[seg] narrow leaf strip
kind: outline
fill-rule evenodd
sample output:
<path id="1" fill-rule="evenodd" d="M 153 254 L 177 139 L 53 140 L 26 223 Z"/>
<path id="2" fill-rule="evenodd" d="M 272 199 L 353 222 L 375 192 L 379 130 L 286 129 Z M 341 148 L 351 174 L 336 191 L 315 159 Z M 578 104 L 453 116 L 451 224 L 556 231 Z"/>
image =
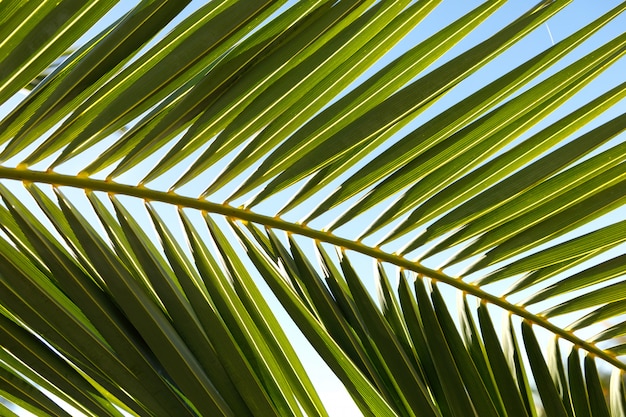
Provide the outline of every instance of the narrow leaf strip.
<path id="1" fill-rule="evenodd" d="M 590 355 L 586 355 L 584 359 L 585 381 L 588 388 L 591 412 L 594 417 L 609 417 L 610 415 L 604 395 L 604 388 L 600 380 L 594 357 Z"/>
<path id="2" fill-rule="evenodd" d="M 568 417 L 566 410 L 550 375 L 549 370 L 530 324 L 525 321 L 522 324 L 522 334 L 528 357 L 533 374 L 543 406 L 548 416 L 555 417 Z"/>

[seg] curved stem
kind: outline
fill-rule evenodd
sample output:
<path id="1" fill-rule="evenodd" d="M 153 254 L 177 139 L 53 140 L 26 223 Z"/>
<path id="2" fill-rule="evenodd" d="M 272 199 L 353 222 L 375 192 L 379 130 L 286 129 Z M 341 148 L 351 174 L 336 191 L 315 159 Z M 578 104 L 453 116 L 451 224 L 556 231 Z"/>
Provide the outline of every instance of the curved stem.
<path id="1" fill-rule="evenodd" d="M 403 268 L 452 286 L 485 301 L 498 306 L 543 328 L 613 365 L 618 368 L 626 371 L 626 364 L 602 349 L 553 324 L 545 318 L 527 311 L 524 307 L 510 303 L 505 299 L 486 292 L 479 287 L 407 259 L 396 254 L 385 252 L 378 248 L 365 245 L 360 242 L 340 237 L 329 232 L 313 229 L 297 223 L 288 222 L 279 218 L 258 214 L 246 209 L 236 208 L 226 204 L 215 203 L 202 199 L 182 196 L 170 191 L 164 192 L 150 189 L 143 186 L 134 186 L 122 184 L 107 180 L 99 180 L 86 177 L 73 176 L 55 173 L 16 168 L 0 167 L 0 178 L 19 180 L 28 182 L 45 183 L 55 186 L 68 186 L 88 190 L 119 194 L 140 198 L 147 201 L 157 201 L 167 203 L 181 207 L 197 209 L 211 213 L 223 215 L 237 220 L 250 222 L 304 236 L 360 253 Z"/>

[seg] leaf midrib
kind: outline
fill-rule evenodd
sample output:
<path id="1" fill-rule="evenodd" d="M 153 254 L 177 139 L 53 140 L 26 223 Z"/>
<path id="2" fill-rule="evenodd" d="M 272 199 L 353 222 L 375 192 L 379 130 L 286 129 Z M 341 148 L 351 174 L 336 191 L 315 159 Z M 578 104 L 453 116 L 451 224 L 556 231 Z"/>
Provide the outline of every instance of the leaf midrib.
<path id="1" fill-rule="evenodd" d="M 87 177 L 62 174 L 51 171 L 36 171 L 19 167 L 13 168 L 0 166 L 0 178 L 36 183 L 45 183 L 57 187 L 64 186 L 141 198 L 146 201 L 157 201 L 185 208 L 191 208 L 223 216 L 245 222 L 251 222 L 307 237 L 360 253 L 381 261 L 386 262 L 454 287 L 483 301 L 490 303 L 545 329 L 565 340 L 626 372 L 626 365 L 608 352 L 578 337 L 574 334 L 552 323 L 542 316 L 531 313 L 522 306 L 512 304 L 504 298 L 491 294 L 474 285 L 437 270 L 432 269 L 393 253 L 386 252 L 377 247 L 367 246 L 361 242 L 340 237 L 323 230 L 317 230 L 301 224 L 286 221 L 280 218 L 259 214 L 248 209 L 238 208 L 226 204 L 211 202 L 205 199 L 183 196 L 170 191 L 165 192 L 151 189 L 144 186 L 137 186 L 118 183 L 110 180 L 101 180 Z"/>

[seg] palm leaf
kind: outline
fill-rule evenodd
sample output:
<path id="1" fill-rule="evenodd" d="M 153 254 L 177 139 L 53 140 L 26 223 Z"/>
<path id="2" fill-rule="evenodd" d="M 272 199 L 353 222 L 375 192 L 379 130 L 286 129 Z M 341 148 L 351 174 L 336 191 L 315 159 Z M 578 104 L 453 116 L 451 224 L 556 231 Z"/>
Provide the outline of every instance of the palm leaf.
<path id="1" fill-rule="evenodd" d="M 624 288 L 625 116 L 619 108 L 626 94 L 623 66 L 626 41 L 622 28 L 626 3 L 599 6 L 593 16 L 567 17 L 585 7 L 562 0 L 545 0 L 525 11 L 501 0 L 491 0 L 456 15 L 438 1 L 239 1 L 175 2 L 146 0 L 122 4 L 65 0 L 60 2 L 3 2 L 0 6 L 0 100 L 3 104 L 0 125 L 0 394 L 2 415 L 14 415 L 12 403 L 36 415 L 328 416 L 340 406 L 327 400 L 302 348 L 302 335 L 345 388 L 362 415 L 373 416 L 618 416 L 626 414 L 624 375 L 626 292 Z M 570 34 L 531 56 L 519 58 L 525 46 L 560 19 L 569 19 Z M 505 326 L 499 333 L 492 323 L 500 316 Z"/>

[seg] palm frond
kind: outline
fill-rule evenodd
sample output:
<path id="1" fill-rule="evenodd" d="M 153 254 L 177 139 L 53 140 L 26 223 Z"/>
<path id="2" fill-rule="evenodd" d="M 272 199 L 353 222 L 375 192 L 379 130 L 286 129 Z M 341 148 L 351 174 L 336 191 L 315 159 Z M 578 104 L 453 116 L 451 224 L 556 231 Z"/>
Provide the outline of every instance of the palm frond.
<path id="1" fill-rule="evenodd" d="M 489 0 L 452 18 L 441 1 L 208 1 L 203 3 L 144 0 L 127 2 L 1 2 L 0 7 L 0 100 L 3 110 L 0 126 L 0 393 L 2 415 L 13 415 L 9 402 L 38 415 L 141 416 L 325 416 L 334 414 L 300 351 L 293 324 L 342 383 L 363 415 L 371 416 L 617 416 L 626 414 L 623 374 L 626 369 L 624 259 L 626 182 L 623 103 L 626 92 L 623 75 L 606 82 L 606 72 L 622 67 L 626 41 L 623 29 L 625 2 L 571 24 L 571 34 L 528 58 L 511 58 L 543 27 L 580 6 L 565 0 L 545 0 L 525 11 L 502 0 Z M 504 317 L 501 333 L 493 325 L 498 315 Z"/>

